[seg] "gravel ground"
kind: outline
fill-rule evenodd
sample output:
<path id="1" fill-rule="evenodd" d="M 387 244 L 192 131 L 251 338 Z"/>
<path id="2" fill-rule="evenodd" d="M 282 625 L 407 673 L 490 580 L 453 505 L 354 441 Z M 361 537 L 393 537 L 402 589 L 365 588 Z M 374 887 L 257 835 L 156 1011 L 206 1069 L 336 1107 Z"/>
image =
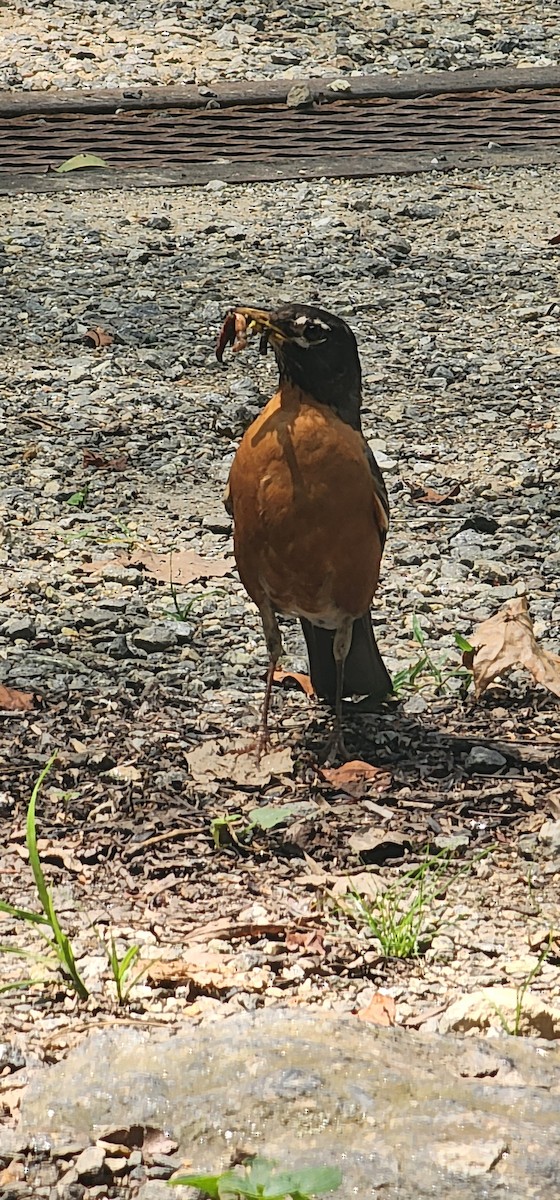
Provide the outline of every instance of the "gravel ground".
<path id="1" fill-rule="evenodd" d="M 33 780 L 53 748 L 62 756 L 45 792 L 43 834 L 64 903 L 82 929 L 100 902 L 120 929 L 142 926 L 148 942 L 172 940 L 181 928 L 227 912 L 310 915 L 316 900 L 291 883 L 301 870 L 278 841 L 255 862 L 236 865 L 213 850 L 208 819 L 285 793 L 286 784 L 253 790 L 212 781 L 193 783 L 185 756 L 195 744 L 255 728 L 266 660 L 260 622 L 234 575 L 178 588 L 184 620 L 177 622 L 169 586 L 117 561 L 119 553 L 189 549 L 232 565 L 230 530 L 220 497 L 237 440 L 275 381 L 274 365 L 251 349 L 219 367 L 212 348 L 222 314 L 233 300 L 312 299 L 348 317 L 358 335 L 365 374 L 365 427 L 386 474 L 394 516 L 374 618 L 381 645 L 393 670 L 417 661 L 410 623 L 417 613 L 435 660 L 458 664 L 453 632 L 465 634 L 523 588 L 528 591 L 536 630 L 544 645 L 557 646 L 560 632 L 558 587 L 559 525 L 558 323 L 554 303 L 558 252 L 546 243 L 557 228 L 557 172 L 553 169 L 375 181 L 230 187 L 215 182 L 197 191 L 78 194 L 1 201 L 4 216 L 2 412 L 4 421 L 0 606 L 0 682 L 41 696 L 36 712 L 4 716 L 2 819 L 10 847 L 5 866 L 19 881 L 11 900 L 31 902 L 21 865 L 22 817 Z M 503 980 L 508 959 L 527 947 L 527 905 L 540 926 L 557 920 L 555 849 L 540 876 L 532 859 L 545 849 L 536 836 L 557 782 L 556 703 L 520 673 L 477 706 L 461 700 L 456 679 L 437 697 L 429 682 L 398 711 L 348 721 L 352 751 L 394 773 L 383 827 L 425 846 L 435 834 L 463 837 L 475 850 L 511 830 L 492 871 L 482 862 L 469 899 L 470 922 L 457 957 L 401 984 L 398 963 L 380 973 L 403 1002 L 402 1015 L 461 993 L 467 981 Z M 303 695 L 289 691 L 273 702 L 279 740 L 296 747 L 296 798 L 316 796 L 312 753 L 325 720 Z M 333 871 L 360 865 L 347 840 L 379 820 L 378 808 L 345 799 L 309 836 L 302 849 Z M 472 775 L 467 753 L 479 741 L 512 744 L 498 776 Z M 351 1006 L 364 980 L 344 978 L 335 1001 L 319 978 L 301 995 L 322 1004 Z M 445 507 L 413 502 L 410 484 L 446 489 L 457 482 L 460 495 Z M 285 623 L 289 666 L 306 666 L 296 624 Z M 92 351 L 82 340 L 88 326 L 102 326 L 115 334 L 113 345 Z M 168 840 L 157 863 L 137 855 L 135 843 L 152 835 Z M 149 896 L 165 887 L 174 918 L 154 923 Z M 170 832 L 178 814 L 195 831 L 189 855 Z M 479 945 L 492 940 L 497 966 L 469 949 L 475 930 Z M 530 897 L 528 873 L 543 883 L 543 916 Z M 526 913 L 516 922 L 502 910 L 505 890 Z M 557 989 L 558 971 L 548 964 L 540 978 Z"/>
<path id="2" fill-rule="evenodd" d="M 493 0 L 459 18 L 453 5 L 432 0 L 391 0 L 387 3 L 326 2 L 320 6 L 304 3 L 275 7 L 266 3 L 232 4 L 227 0 L 205 6 L 189 0 L 145 3 L 137 0 L 122 6 L 114 3 L 76 4 L 74 0 L 58 0 L 43 4 L 33 1 L 0 9 L 0 35 L 3 39 L 3 63 L 0 73 L 1 87 L 39 89 L 54 87 L 124 87 L 143 84 L 208 83 L 218 78 L 296 77 L 327 73 L 462 69 L 478 67 L 545 65 L 556 64 L 560 50 L 560 20 L 549 4 L 539 0 L 528 9 L 522 2 L 500 4 Z"/>

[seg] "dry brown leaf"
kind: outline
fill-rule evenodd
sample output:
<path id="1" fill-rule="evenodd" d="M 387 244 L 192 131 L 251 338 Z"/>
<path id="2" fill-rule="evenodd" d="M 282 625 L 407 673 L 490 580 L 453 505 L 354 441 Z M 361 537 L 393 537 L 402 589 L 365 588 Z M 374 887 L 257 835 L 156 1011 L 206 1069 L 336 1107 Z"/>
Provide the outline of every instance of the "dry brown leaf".
<path id="1" fill-rule="evenodd" d="M 449 503 L 458 497 L 460 490 L 460 486 L 457 482 L 447 493 L 440 493 L 431 487 L 422 485 L 418 486 L 414 485 L 410 486 L 410 496 L 412 501 L 420 503 L 426 503 L 438 506 Z"/>
<path id="2" fill-rule="evenodd" d="M 315 692 L 309 675 L 302 673 L 291 671 L 285 671 L 279 668 L 275 668 L 273 676 L 273 682 L 278 684 L 291 683 L 295 683 L 307 696 L 314 696 Z"/>
<path id="3" fill-rule="evenodd" d="M 342 898 L 350 892 L 354 892 L 363 898 L 374 899 L 384 890 L 384 885 L 377 875 L 370 872 L 363 871 L 350 875 L 343 875 L 335 876 L 332 885 L 329 890 L 331 895 L 336 898 Z"/>
<path id="4" fill-rule="evenodd" d="M 184 550 L 171 553 L 160 554 L 147 550 L 138 550 L 128 557 L 124 556 L 126 565 L 142 565 L 148 574 L 160 582 L 179 584 L 183 585 L 202 579 L 213 577 L 221 577 L 232 570 L 231 563 L 221 559 L 205 559 L 192 550 Z"/>
<path id="5" fill-rule="evenodd" d="M 265 920 L 260 921 L 256 920 L 245 921 L 240 917 L 220 917 L 192 930 L 184 936 L 184 942 L 190 942 L 207 941 L 211 938 L 236 940 L 248 937 L 258 939 L 264 936 L 277 938 L 283 935 L 285 931 L 285 923 L 277 921 Z M 305 920 L 313 918 L 298 917 L 300 924 Z M 189 949 L 188 954 L 192 954 Z"/>
<path id="6" fill-rule="evenodd" d="M 356 799 L 372 790 L 383 792 L 391 786 L 392 777 L 388 771 L 360 760 L 353 760 L 334 768 L 322 768 L 319 773 L 320 777 L 332 786 L 341 789 Z"/>
<path id="7" fill-rule="evenodd" d="M 123 471 L 127 469 L 129 465 L 129 461 L 125 452 L 121 452 L 118 456 L 108 459 L 96 451 L 85 449 L 83 452 L 83 468 L 89 467 L 99 470 L 108 470 Z"/>
<path id="8" fill-rule="evenodd" d="M 47 838 L 37 838 L 37 846 L 42 861 L 52 865 L 62 866 L 68 873 L 80 874 L 83 869 L 83 864 L 74 854 L 71 849 L 65 848 L 58 843 L 54 842 Z"/>
<path id="9" fill-rule="evenodd" d="M 151 964 L 144 977 L 153 985 L 170 988 L 187 984 L 191 984 L 197 991 L 213 993 L 230 990 L 234 985 L 238 989 L 259 992 L 264 991 L 270 982 L 270 969 L 258 967 L 245 971 L 240 971 L 235 959 L 219 953 L 195 947 L 188 950 L 186 958 L 170 961 L 159 961 Z"/>
<path id="10" fill-rule="evenodd" d="M 555 695 L 560 697 L 560 657 L 541 647 L 535 639 L 526 596 L 519 596 L 507 603 L 492 617 L 478 625 L 469 640 L 473 649 L 464 653 L 463 662 L 473 673 L 476 697 L 480 697 L 494 679 L 515 666 L 522 666 L 531 673 L 536 682 L 540 683 Z"/>
<path id="11" fill-rule="evenodd" d="M 323 940 L 324 936 L 320 930 L 314 929 L 306 931 L 293 930 L 286 933 L 285 941 L 287 950 L 291 951 L 304 950 L 306 954 L 324 957 L 326 953 Z"/>
<path id="12" fill-rule="evenodd" d="M 5 711 L 32 711 L 35 706 L 35 698 L 33 694 L 24 692 L 4 686 L 0 683 L 0 710 Z"/>
<path id="13" fill-rule="evenodd" d="M 356 1015 L 360 1020 L 380 1026 L 392 1026 L 395 1024 L 396 1006 L 395 1000 L 390 996 L 378 992 L 373 995 L 367 1006 L 361 1009 L 357 1010 Z"/>
<path id="14" fill-rule="evenodd" d="M 192 550 L 162 553 L 138 549 L 129 554 L 123 552 L 111 559 L 103 559 L 79 564 L 81 570 L 88 572 L 99 572 L 116 567 L 142 567 L 148 576 L 167 584 L 183 585 L 203 579 L 224 576 L 232 570 L 232 563 L 221 559 L 205 559 Z"/>
<path id="15" fill-rule="evenodd" d="M 113 344 L 113 336 L 100 326 L 96 326 L 87 330 L 83 337 L 83 341 L 92 348 L 99 348 Z"/>
<path id="16" fill-rule="evenodd" d="M 262 755 L 257 763 L 254 743 L 209 740 L 196 747 L 187 757 L 189 769 L 194 779 L 198 782 L 205 783 L 209 780 L 226 780 L 242 785 L 254 787 L 266 785 L 272 777 L 291 773 L 293 766 L 292 754 L 288 747 L 278 749 Z"/>
<path id="17" fill-rule="evenodd" d="M 112 779 L 119 782 L 134 783 L 141 781 L 142 777 L 141 773 L 133 764 L 127 763 L 117 765 L 103 773 L 104 777 Z"/>

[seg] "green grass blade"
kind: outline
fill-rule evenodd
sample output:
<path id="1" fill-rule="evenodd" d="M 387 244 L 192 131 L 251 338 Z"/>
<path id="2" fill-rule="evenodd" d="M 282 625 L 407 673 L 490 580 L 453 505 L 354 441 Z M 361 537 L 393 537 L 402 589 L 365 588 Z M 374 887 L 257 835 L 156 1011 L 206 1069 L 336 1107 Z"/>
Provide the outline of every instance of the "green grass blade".
<path id="1" fill-rule="evenodd" d="M 414 614 L 412 620 L 412 627 L 414 638 L 423 649 L 425 643 L 425 635 L 423 631 L 418 618 L 416 614 Z"/>
<path id="2" fill-rule="evenodd" d="M 57 756 L 55 750 L 41 772 L 33 788 L 28 808 L 26 826 L 26 841 L 31 868 L 38 894 L 47 922 L 50 926 L 54 937 L 54 946 L 62 968 L 67 973 L 78 996 L 83 1000 L 87 999 L 89 994 L 78 972 L 70 942 L 67 936 L 63 933 L 57 918 L 51 895 L 48 889 L 38 853 L 36 829 L 36 804 L 40 789 Z"/>
<path id="3" fill-rule="evenodd" d="M 212 1200 L 219 1200 L 219 1185 L 220 1175 L 195 1174 L 185 1174 L 173 1178 L 168 1181 L 168 1186 L 189 1186 L 203 1192 Z"/>
<path id="4" fill-rule="evenodd" d="M 70 979 L 74 988 L 80 999 L 84 1000 L 88 999 L 89 993 L 78 971 L 73 952 L 68 936 L 64 934 L 60 926 L 49 893 L 49 900 L 51 907 L 51 926 L 54 936 L 56 950 L 62 967 L 66 972 Z"/>
<path id="5" fill-rule="evenodd" d="M 55 750 L 41 772 L 33 788 L 27 812 L 26 831 L 26 842 L 32 871 L 40 901 L 47 919 L 51 925 L 52 906 L 40 861 L 37 847 L 36 826 L 36 803 L 40 789 L 58 754 Z"/>
<path id="6" fill-rule="evenodd" d="M 34 979 L 30 978 L 28 979 L 19 980 L 12 983 L 0 985 L 0 994 L 6 993 L 10 991 L 23 990 L 33 986 L 40 985 L 50 981 L 43 979 Z"/>
<path id="7" fill-rule="evenodd" d="M 119 969 L 121 977 L 123 980 L 131 966 L 136 960 L 140 951 L 138 945 L 132 945 L 127 951 L 120 962 Z"/>
<path id="8" fill-rule="evenodd" d="M 23 909 L 18 908 L 0 900 L 0 912 L 31 923 L 44 924 L 49 924 L 48 918 L 44 915 Z"/>

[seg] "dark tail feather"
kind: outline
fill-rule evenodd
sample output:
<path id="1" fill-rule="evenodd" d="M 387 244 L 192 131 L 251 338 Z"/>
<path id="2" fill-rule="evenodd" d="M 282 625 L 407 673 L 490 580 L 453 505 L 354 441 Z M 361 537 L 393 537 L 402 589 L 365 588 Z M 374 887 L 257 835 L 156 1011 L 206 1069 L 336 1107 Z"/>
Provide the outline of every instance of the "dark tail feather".
<path id="1" fill-rule="evenodd" d="M 344 677 L 344 695 L 359 695 L 381 700 L 392 692 L 392 683 L 377 646 L 369 613 L 354 621 L 351 647 L 345 664 Z M 333 651 L 334 631 L 315 626 L 305 619 L 300 619 L 307 646 L 312 684 L 318 697 L 334 705 L 336 692 L 336 669 Z"/>

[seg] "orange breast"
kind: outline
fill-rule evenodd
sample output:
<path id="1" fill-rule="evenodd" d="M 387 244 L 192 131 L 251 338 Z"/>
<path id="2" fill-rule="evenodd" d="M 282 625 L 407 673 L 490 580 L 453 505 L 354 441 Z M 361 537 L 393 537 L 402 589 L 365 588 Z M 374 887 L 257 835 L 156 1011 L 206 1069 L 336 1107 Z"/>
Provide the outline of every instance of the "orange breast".
<path id="1" fill-rule="evenodd" d="M 230 498 L 233 511 L 235 556 L 242 582 L 257 605 L 265 593 L 279 612 L 306 616 L 333 627 L 341 615 L 360 617 L 368 608 L 377 585 L 382 547 L 380 528 L 385 523 L 361 435 L 342 422 L 331 409 L 304 396 L 299 389 L 284 384 L 244 435 L 232 465 L 230 477 Z"/>

